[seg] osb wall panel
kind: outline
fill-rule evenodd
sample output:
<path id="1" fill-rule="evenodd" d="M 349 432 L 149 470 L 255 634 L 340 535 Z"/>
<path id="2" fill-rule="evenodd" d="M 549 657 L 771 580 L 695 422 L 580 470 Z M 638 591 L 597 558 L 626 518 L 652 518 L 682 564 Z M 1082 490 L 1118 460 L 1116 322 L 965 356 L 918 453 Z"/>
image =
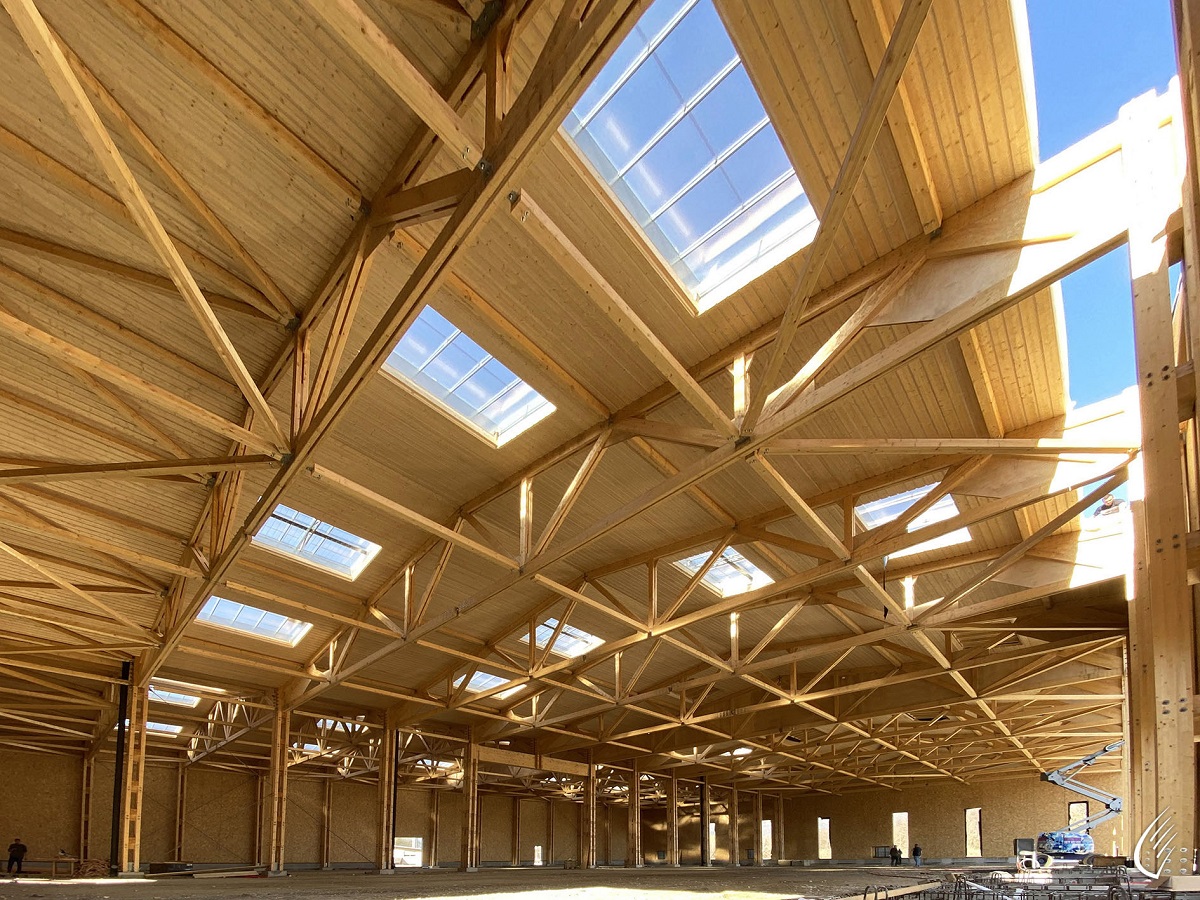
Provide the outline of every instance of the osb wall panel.
<path id="1" fill-rule="evenodd" d="M 699 813 L 699 809 L 685 809 L 680 810 L 679 823 L 679 832 L 681 864 L 688 865 L 697 865 L 701 864 L 700 839 L 701 834 Z"/>
<path id="2" fill-rule="evenodd" d="M 817 817 L 829 817 L 833 859 L 869 858 L 875 846 L 892 844 L 892 812 L 908 811 L 910 843 L 920 843 L 927 859 L 965 856 L 965 810 L 981 806 L 982 853 L 986 857 L 1011 857 L 1014 837 L 1033 838 L 1039 832 L 1067 827 L 1068 802 L 1084 799 L 1074 793 L 1042 781 L 1034 773 L 1028 778 L 970 785 L 940 783 L 902 791 L 868 792 L 828 797 L 785 800 L 787 857 L 817 859 Z M 1121 841 L 1119 817 L 1096 828 L 1093 834 L 1099 852 L 1132 852 L 1132 848 Z M 1121 792 L 1119 776 L 1096 775 L 1083 780 L 1105 791 Z M 1097 802 L 1091 801 L 1090 812 L 1098 812 Z"/>
<path id="3" fill-rule="evenodd" d="M 375 866 L 374 851 L 377 828 L 377 788 L 373 785 L 349 781 L 339 781 L 333 783 L 330 828 L 330 861 L 334 863 Z"/>
<path id="4" fill-rule="evenodd" d="M 254 834 L 259 820 L 256 806 L 257 776 L 196 767 L 188 770 L 183 839 L 183 857 L 185 861 L 208 863 L 254 863 Z"/>
<path id="5" fill-rule="evenodd" d="M 598 808 L 597 815 L 599 832 L 598 853 L 601 859 L 612 865 L 624 863 L 627 845 L 627 808 L 604 805 Z"/>
<path id="6" fill-rule="evenodd" d="M 143 803 L 140 858 L 144 862 L 174 861 L 177 857 L 176 839 L 178 814 L 178 789 L 181 768 L 177 765 L 154 765 L 146 764 L 143 776 Z"/>
<path id="7" fill-rule="evenodd" d="M 548 819 L 550 812 L 550 805 L 548 801 L 537 799 L 518 800 L 520 828 L 519 837 L 519 854 L 521 862 L 525 864 L 532 864 L 535 857 L 534 846 L 542 847 L 542 860 L 545 865 L 551 858 L 548 835 Z"/>
<path id="8" fill-rule="evenodd" d="M 432 792 L 427 790 L 399 788 L 396 793 L 395 814 L 395 836 L 400 837 L 417 837 L 428 840 L 430 810 L 433 797 Z"/>
<path id="9" fill-rule="evenodd" d="M 285 849 L 285 863 L 304 864 L 319 864 L 321 853 L 321 843 L 325 828 L 324 805 L 325 782 L 321 780 L 307 780 L 289 777 L 287 787 L 287 799 Z"/>
<path id="10" fill-rule="evenodd" d="M 8 782 L 0 809 L 0 834 L 7 838 L 4 847 L 15 837 L 20 837 L 29 848 L 30 859 L 55 857 L 60 849 L 75 855 L 79 850 L 79 838 L 82 762 L 77 758 L 40 753 L 34 754 L 0 750 L 0 771 L 8 772 Z M 101 848 L 107 858 L 107 843 Z"/>
<path id="11" fill-rule="evenodd" d="M 112 803 L 114 760 L 110 757 L 96 762 L 93 777 L 93 788 L 91 796 L 91 812 L 89 821 L 88 854 L 90 858 L 108 860 L 110 856 Z M 80 784 L 82 784 L 82 761 L 75 761 L 80 768 Z"/>
<path id="12" fill-rule="evenodd" d="M 442 791 L 439 796 L 438 864 L 455 865 L 461 860 L 461 839 L 463 800 L 462 794 L 457 791 Z"/>
<path id="13" fill-rule="evenodd" d="M 480 865 L 507 865 L 511 863 L 512 847 L 513 797 L 491 794 L 480 794 L 480 820 L 481 824 Z"/>
<path id="14" fill-rule="evenodd" d="M 581 804 L 559 801 L 554 801 L 553 805 L 554 817 L 554 836 L 553 861 L 557 862 L 567 859 L 580 860 L 580 830 L 579 825 Z"/>

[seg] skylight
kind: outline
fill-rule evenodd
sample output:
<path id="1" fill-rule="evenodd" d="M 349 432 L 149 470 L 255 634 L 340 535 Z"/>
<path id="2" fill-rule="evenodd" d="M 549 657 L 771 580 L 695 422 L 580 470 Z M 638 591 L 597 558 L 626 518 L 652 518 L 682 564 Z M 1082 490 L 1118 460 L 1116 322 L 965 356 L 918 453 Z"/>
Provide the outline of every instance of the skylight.
<path id="1" fill-rule="evenodd" d="M 812 241 L 818 220 L 722 22 L 711 0 L 656 0 L 567 117 L 564 127 L 570 137 L 704 310 Z"/>
<path id="2" fill-rule="evenodd" d="M 425 306 L 388 357 L 384 369 L 472 427 L 499 447 L 554 412 L 556 407 L 432 307 Z"/>
<path id="3" fill-rule="evenodd" d="M 553 640 L 552 652 L 570 658 L 577 657 L 604 643 L 603 639 L 569 625 L 563 625 L 558 637 Z M 559 626 L 559 620 L 551 617 L 535 629 L 535 646 L 540 649 L 545 649 Z M 521 640 L 527 644 L 530 635 L 526 634 Z"/>
<path id="4" fill-rule="evenodd" d="M 255 544 L 354 581 L 382 548 L 378 545 L 280 503 L 253 538 Z"/>
<path id="5" fill-rule="evenodd" d="M 201 698 L 196 696 L 169 689 L 161 685 L 151 684 L 148 690 L 148 696 L 150 700 L 183 707 L 194 708 L 199 704 Z"/>
<path id="6" fill-rule="evenodd" d="M 732 547 L 728 547 L 722 553 L 720 557 L 707 572 L 702 580 L 705 585 L 722 597 L 729 597 L 772 584 L 774 579 Z M 675 564 L 690 575 L 696 575 L 711 555 L 710 551 L 679 560 Z"/>
<path id="7" fill-rule="evenodd" d="M 182 726 L 173 724 L 162 723 L 154 721 L 147 721 L 145 726 L 147 731 L 172 735 L 178 735 L 182 730 Z"/>
<path id="8" fill-rule="evenodd" d="M 295 647 L 312 627 L 311 623 L 301 621 L 213 595 L 209 599 L 197 615 L 197 621 Z"/>
<path id="9" fill-rule="evenodd" d="M 471 677 L 467 684 L 467 691 L 473 693 L 479 693 L 508 683 L 508 679 L 492 674 L 480 671 L 476 671 Z M 493 696 L 501 699 L 507 699 L 523 689 L 524 684 L 518 684 Z M 465 675 L 458 677 L 452 684 L 457 689 L 463 682 Z"/>
<path id="10" fill-rule="evenodd" d="M 900 516 L 914 504 L 920 501 L 934 489 L 934 484 L 927 485 L 857 506 L 855 512 L 861 524 L 868 530 L 884 525 Z M 914 532 L 926 526 L 953 518 L 960 513 L 951 495 L 945 495 L 907 526 L 907 532 Z M 972 540 L 969 529 L 962 528 L 891 554 L 888 558 L 893 559 L 964 543 Z"/>

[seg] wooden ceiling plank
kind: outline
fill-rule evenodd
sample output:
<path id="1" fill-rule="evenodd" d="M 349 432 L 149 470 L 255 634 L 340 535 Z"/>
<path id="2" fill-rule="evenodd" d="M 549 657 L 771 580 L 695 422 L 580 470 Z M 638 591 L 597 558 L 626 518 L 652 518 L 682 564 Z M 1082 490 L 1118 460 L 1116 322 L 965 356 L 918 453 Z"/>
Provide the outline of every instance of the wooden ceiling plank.
<path id="1" fill-rule="evenodd" d="M 119 198 L 92 184 L 89 180 L 14 133 L 0 126 L 0 146 L 35 169 L 42 175 L 83 204 L 92 212 L 101 214 L 125 229 L 137 229 L 138 225 L 129 209 Z M 276 313 L 267 299 L 259 290 L 248 284 L 181 238 L 172 235 L 172 239 L 182 257 L 195 269 L 265 316 L 275 318 Z"/>
<path id="2" fill-rule="evenodd" d="M 72 67 L 88 89 L 110 115 L 117 120 L 142 151 L 170 181 L 179 195 L 206 224 L 211 232 L 242 265 L 253 279 L 276 314 L 290 320 L 296 316 L 296 307 L 266 271 L 257 262 L 199 194 L 101 82 L 58 34 L 51 27 L 51 33 L 58 41 Z"/>
<path id="3" fill-rule="evenodd" d="M 989 565 L 982 571 L 972 576 L 944 597 L 923 610 L 916 618 L 916 622 L 928 621 L 932 615 L 955 604 L 1019 560 L 1040 541 L 1079 515 L 1088 507 L 1126 481 L 1129 473 L 1123 464 L 1117 472 L 1077 501 Z"/>
<path id="4" fill-rule="evenodd" d="M 565 488 L 558 504 L 548 520 L 532 551 L 532 556 L 538 555 L 551 543 L 566 520 L 575 504 L 581 495 L 607 448 L 612 432 L 610 428 L 604 428 L 597 437 L 569 483 Z"/>
<path id="5" fill-rule="evenodd" d="M 481 152 L 456 111 L 425 78 L 420 71 L 380 28 L 356 0 L 311 0 L 310 7 L 388 86 L 402 101 L 436 133 L 451 154 L 469 168 L 473 168 L 482 158 Z"/>
<path id="6" fill-rule="evenodd" d="M 736 432 L 729 417 L 621 296 L 539 205 L 525 192 L 513 194 L 510 200 L 509 211 L 513 218 L 554 261 L 570 276 L 598 307 L 672 384 L 709 425 L 728 438 Z"/>
<path id="7" fill-rule="evenodd" d="M 863 171 L 930 6 L 932 0 L 905 0 L 846 153 L 830 196 L 822 211 L 816 235 L 806 251 L 800 276 L 792 292 L 766 368 L 760 376 L 742 424 L 742 434 L 753 434 L 768 397 L 779 377 L 785 357 L 797 332 L 803 313 L 816 286 Z"/>
<path id="8" fill-rule="evenodd" d="M 9 228 L 0 227 L 0 247 L 24 255 L 124 279 L 174 297 L 180 295 L 176 285 L 167 277 L 39 237 Z M 245 301 L 212 291 L 205 291 L 204 295 L 212 306 L 223 308 L 246 314 L 260 320 L 273 321 L 272 317 Z"/>
<path id="9" fill-rule="evenodd" d="M 95 596 L 80 589 L 65 579 L 60 577 L 47 568 L 3 541 L 0 541 L 0 552 L 6 553 L 14 559 L 51 581 L 61 588 L 112 619 L 129 627 L 135 634 L 153 640 L 157 637 L 148 630 Z"/>
<path id="10" fill-rule="evenodd" d="M 378 508 L 430 534 L 461 547 L 510 571 L 517 571 L 520 567 L 517 561 L 434 521 L 323 466 L 314 464 L 310 467 L 312 476 Z"/>
<path id="11" fill-rule="evenodd" d="M 4 0 L 4 5 L 26 44 L 33 54 L 142 231 L 162 261 L 224 364 L 252 408 L 265 425 L 279 448 L 287 448 L 288 440 L 269 406 L 203 294 L 96 111 L 33 0 Z"/>
<path id="12" fill-rule="evenodd" d="M 887 110 L 887 123 L 901 161 L 909 190 L 924 230 L 929 235 L 941 229 L 942 209 L 921 136 L 917 128 L 909 93 L 902 76 L 896 90 L 896 95 Z M 868 61 L 873 69 L 878 70 L 883 60 L 891 28 L 888 16 L 881 0 L 851 0 L 851 7 Z"/>
<path id="13" fill-rule="evenodd" d="M 279 452 L 274 442 L 231 422 L 201 406 L 177 395 L 97 356 L 30 325 L 0 309 L 0 330 L 19 342 L 120 386 L 150 403 L 181 416 L 207 429 L 261 451 Z"/>
<path id="14" fill-rule="evenodd" d="M 839 560 L 850 560 L 851 553 L 837 536 L 795 490 L 791 486 L 783 475 L 761 454 L 756 454 L 750 458 L 751 464 L 765 482 L 785 503 L 793 512 Z"/>
<path id="15" fill-rule="evenodd" d="M 785 409 L 825 371 L 829 369 L 851 346 L 855 340 L 872 321 L 899 293 L 926 261 L 922 254 L 914 254 L 900 263 L 882 280 L 868 289 L 858 307 L 830 336 L 803 366 L 797 374 L 769 395 L 761 413 L 763 419 L 768 419 Z"/>

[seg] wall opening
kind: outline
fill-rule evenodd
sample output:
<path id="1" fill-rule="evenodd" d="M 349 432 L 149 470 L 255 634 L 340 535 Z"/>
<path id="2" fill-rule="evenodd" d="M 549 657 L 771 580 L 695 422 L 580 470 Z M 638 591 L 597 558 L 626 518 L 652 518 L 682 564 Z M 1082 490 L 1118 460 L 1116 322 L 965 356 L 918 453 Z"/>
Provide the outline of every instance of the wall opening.
<path id="1" fill-rule="evenodd" d="M 908 856 L 909 850 L 909 815 L 907 811 L 893 812 L 892 817 L 892 844 L 901 850 L 902 855 Z"/>
<path id="2" fill-rule="evenodd" d="M 418 837 L 394 837 L 393 862 L 394 867 L 420 867 L 423 863 L 423 837 Z"/>
<path id="3" fill-rule="evenodd" d="M 1089 816 L 1089 806 L 1088 801 L 1074 801 L 1068 803 L 1068 827 L 1072 827 L 1086 820 Z"/>
<path id="4" fill-rule="evenodd" d="M 533 866 L 541 866 L 544 864 L 543 859 L 543 847 L 540 845 L 534 845 L 533 850 Z"/>
<path id="5" fill-rule="evenodd" d="M 982 857 L 981 814 L 981 807 L 974 807 L 965 809 L 966 857 Z"/>
<path id="6" fill-rule="evenodd" d="M 773 822 L 767 818 L 762 821 L 761 836 L 760 859 L 765 860 L 773 859 Z"/>
<path id="7" fill-rule="evenodd" d="M 832 851 L 830 833 L 830 818 L 818 817 L 817 824 L 818 859 L 832 859 Z"/>
<path id="8" fill-rule="evenodd" d="M 717 822 L 709 822 L 708 845 L 708 859 L 715 862 L 717 851 Z"/>

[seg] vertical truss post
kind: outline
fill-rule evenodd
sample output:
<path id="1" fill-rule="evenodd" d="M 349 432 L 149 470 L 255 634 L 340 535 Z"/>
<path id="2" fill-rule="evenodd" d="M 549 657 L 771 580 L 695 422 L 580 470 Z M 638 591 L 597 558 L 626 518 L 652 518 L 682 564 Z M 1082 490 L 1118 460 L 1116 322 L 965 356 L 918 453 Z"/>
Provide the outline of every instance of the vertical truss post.
<path id="1" fill-rule="evenodd" d="M 91 842 L 93 803 L 93 796 L 95 773 L 95 758 L 89 755 L 85 757 L 83 765 L 81 799 L 79 841 L 79 859 L 86 859 L 91 858 Z"/>
<path id="2" fill-rule="evenodd" d="M 1166 232 L 1168 216 L 1174 205 L 1171 173 L 1155 167 L 1155 144 L 1163 139 L 1154 111 L 1153 91 L 1121 107 L 1122 157 L 1127 184 L 1129 253 L 1133 291 L 1135 355 L 1138 371 L 1145 487 L 1138 552 L 1146 590 L 1133 601 L 1147 612 L 1149 631 L 1132 643 L 1134 681 L 1150 676 L 1154 692 L 1153 715 L 1134 722 L 1137 729 L 1154 729 L 1153 793 L 1142 797 L 1142 817 L 1152 799 L 1154 816 L 1168 814 L 1176 837 L 1160 853 L 1156 865 L 1165 876 L 1191 874 L 1193 850 L 1195 839 L 1196 772 L 1192 704 L 1195 662 L 1195 622 L 1190 588 L 1187 583 L 1185 486 L 1183 482 Z"/>
<path id="3" fill-rule="evenodd" d="M 375 856 L 375 865 L 380 874 L 394 874 L 396 772 L 398 733 L 394 727 L 386 727 L 380 739 L 378 754 L 377 822 L 377 840 Z"/>
<path id="4" fill-rule="evenodd" d="M 763 820 L 764 816 L 762 791 L 756 791 L 754 795 L 754 865 L 759 866 L 764 865 L 765 861 L 762 850 L 763 840 Z"/>
<path id="5" fill-rule="evenodd" d="M 269 861 L 268 876 L 285 876 L 286 821 L 288 778 L 288 746 L 290 738 L 290 712 L 286 707 L 277 702 L 273 720 L 273 724 L 269 778 L 270 786 Z"/>
<path id="6" fill-rule="evenodd" d="M 592 761 L 592 754 L 589 750 L 587 774 L 584 784 L 584 801 L 582 809 L 581 845 L 581 867 L 585 869 L 595 868 L 597 864 L 597 791 L 596 766 Z"/>
<path id="7" fill-rule="evenodd" d="M 628 807 L 627 812 L 627 845 L 625 867 L 630 868 L 639 868 L 643 867 L 641 832 L 640 777 L 639 759 L 635 758 L 632 762 L 629 777 L 627 796 Z"/>
<path id="8" fill-rule="evenodd" d="M 736 784 L 730 787 L 728 806 L 728 814 L 730 837 L 730 864 L 735 867 L 741 865 L 741 846 L 739 824 L 739 792 Z"/>
<path id="9" fill-rule="evenodd" d="M 148 709 L 148 694 L 144 687 L 139 688 L 135 665 L 131 675 L 124 766 L 120 857 L 118 877 L 140 877 L 140 846 L 143 798 L 143 787 L 146 744 L 146 724 Z"/>
<path id="10" fill-rule="evenodd" d="M 462 831 L 460 871 L 469 872 L 476 872 L 479 864 L 478 749 L 474 739 L 474 730 L 470 729 L 467 743 L 464 748 L 462 789 L 463 793 Z"/>
<path id="11" fill-rule="evenodd" d="M 667 806 L 667 817 L 668 839 L 667 861 L 669 866 L 677 868 L 680 864 L 678 775 L 677 769 L 672 769 L 670 779 Z"/>
<path id="12" fill-rule="evenodd" d="M 187 792 L 187 764 L 181 761 L 177 767 L 176 813 L 174 851 L 174 861 L 181 863 L 184 859 L 183 847 L 185 835 Z"/>

